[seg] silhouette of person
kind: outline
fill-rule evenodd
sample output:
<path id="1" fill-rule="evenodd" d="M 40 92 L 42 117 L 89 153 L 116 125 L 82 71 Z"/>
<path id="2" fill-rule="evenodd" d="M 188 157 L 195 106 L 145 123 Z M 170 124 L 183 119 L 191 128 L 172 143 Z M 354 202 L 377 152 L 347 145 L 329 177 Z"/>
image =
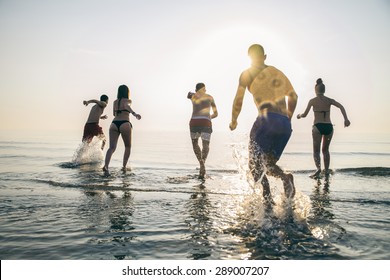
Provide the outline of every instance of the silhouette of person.
<path id="1" fill-rule="evenodd" d="M 258 44 L 254 44 L 248 48 L 248 54 L 252 61 L 251 66 L 242 72 L 239 79 L 239 83 L 233 104 L 232 113 L 232 118 L 229 129 L 234 130 L 237 126 L 237 120 L 242 108 L 243 100 L 246 89 L 253 95 L 253 99 L 258 111 L 258 117 L 254 123 L 250 133 L 249 154 L 249 167 L 255 181 L 260 181 L 263 187 L 263 197 L 268 201 L 272 201 L 269 183 L 267 174 L 281 179 L 284 186 L 285 195 L 292 198 L 295 194 L 293 175 L 285 172 L 276 164 L 281 156 L 286 145 L 292 133 L 291 124 L 291 119 L 297 103 L 297 95 L 288 78 L 279 70 L 275 67 L 271 66 L 265 64 L 266 55 L 262 46 Z"/>
<path id="2" fill-rule="evenodd" d="M 321 158 L 320 154 L 321 146 L 322 141 L 322 150 L 325 170 L 324 171 L 326 176 L 329 176 L 330 157 L 329 148 L 333 135 L 333 125 L 330 118 L 330 109 L 332 105 L 339 108 L 344 118 L 344 126 L 348 127 L 350 124 L 346 111 L 342 105 L 333 99 L 329 98 L 324 95 L 325 91 L 325 85 L 320 77 L 316 82 L 315 89 L 316 97 L 309 101 L 304 113 L 296 115 L 298 119 L 306 117 L 311 107 L 313 108 L 314 116 L 314 123 L 312 128 L 313 148 L 313 157 L 317 169 L 315 173 L 310 176 L 316 179 L 321 173 Z"/>
<path id="3" fill-rule="evenodd" d="M 92 103 L 96 104 L 91 108 L 90 113 L 86 122 L 84 129 L 82 140 L 83 142 L 90 143 L 95 136 L 99 137 L 102 141 L 102 145 L 101 149 L 103 150 L 106 140 L 105 136 L 102 129 L 99 125 L 99 119 L 107 119 L 107 115 L 102 116 L 103 113 L 108 101 L 108 95 L 101 95 L 100 100 L 93 99 L 86 101 L 84 99 L 83 104 L 87 106 Z"/>
<path id="4" fill-rule="evenodd" d="M 199 161 L 200 167 L 199 178 L 204 179 L 206 171 L 205 167 L 205 163 L 209 152 L 209 146 L 211 137 L 212 129 L 212 124 L 211 119 L 216 118 L 218 115 L 217 107 L 212 96 L 206 93 L 206 89 L 205 84 L 199 82 L 196 86 L 196 93 L 188 92 L 187 98 L 191 100 L 193 106 L 193 110 L 190 122 L 189 123 L 192 142 L 193 149 L 198 161 Z M 202 140 L 202 149 L 200 148 L 199 143 L 199 138 L 203 139 Z M 210 115 L 210 110 L 211 108 L 214 114 Z"/>
<path id="5" fill-rule="evenodd" d="M 131 137 L 132 129 L 132 125 L 130 122 L 130 114 L 134 115 L 138 120 L 142 119 L 140 115 L 134 112 L 130 106 L 131 102 L 129 98 L 129 88 L 125 85 L 121 85 L 118 89 L 117 99 L 113 102 L 113 110 L 114 118 L 110 126 L 109 131 L 109 148 L 107 151 L 105 159 L 105 164 L 102 170 L 108 175 L 108 169 L 111 158 L 113 154 L 116 149 L 118 140 L 121 134 L 125 147 L 123 162 L 123 166 L 122 170 L 126 172 L 126 167 L 130 156 L 132 139 Z"/>

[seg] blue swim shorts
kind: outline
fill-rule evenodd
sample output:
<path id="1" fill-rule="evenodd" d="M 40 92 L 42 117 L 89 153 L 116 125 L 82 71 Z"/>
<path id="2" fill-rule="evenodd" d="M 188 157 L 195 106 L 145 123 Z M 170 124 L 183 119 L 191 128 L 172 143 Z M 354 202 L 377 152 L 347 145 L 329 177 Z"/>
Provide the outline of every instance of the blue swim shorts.
<path id="1" fill-rule="evenodd" d="M 260 116 L 255 121 L 251 130 L 250 137 L 250 154 L 253 156 L 258 156 L 262 154 L 273 154 L 277 161 L 282 154 L 285 147 L 290 137 L 292 132 L 291 123 L 288 117 L 280 114 L 268 112 L 266 115 Z"/>

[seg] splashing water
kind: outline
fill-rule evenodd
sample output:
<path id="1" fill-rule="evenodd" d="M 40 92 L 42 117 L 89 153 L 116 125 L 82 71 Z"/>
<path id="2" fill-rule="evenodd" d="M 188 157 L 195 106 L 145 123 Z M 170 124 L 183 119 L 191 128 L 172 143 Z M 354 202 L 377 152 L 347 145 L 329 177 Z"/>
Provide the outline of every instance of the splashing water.
<path id="1" fill-rule="evenodd" d="M 260 226 L 266 221 L 265 216 L 267 216 L 268 207 L 266 202 L 263 198 L 261 180 L 255 182 L 248 165 L 248 147 L 244 144 L 245 140 L 232 145 L 233 151 L 233 156 L 237 163 L 238 169 L 241 175 L 240 177 L 246 181 L 248 187 L 249 193 L 242 206 L 242 214 L 247 215 L 246 221 Z M 293 199 L 286 198 L 282 182 L 280 179 L 269 176 L 270 189 L 274 204 L 272 207 L 272 214 L 273 218 L 284 219 L 288 217 L 292 218 L 295 222 L 302 223 L 300 222 L 306 223 L 307 219 L 310 214 L 311 208 L 311 200 L 308 196 L 299 191 L 299 189 L 296 185 L 296 193 Z M 265 166 L 265 173 L 261 176 L 263 177 L 267 170 Z"/>
<path id="2" fill-rule="evenodd" d="M 104 156 L 102 148 L 102 139 L 97 138 L 99 137 L 94 137 L 90 143 L 84 142 L 81 143 L 75 152 L 72 159 L 72 163 L 76 165 L 80 165 L 94 163 L 98 163 L 102 161 L 104 157 Z"/>

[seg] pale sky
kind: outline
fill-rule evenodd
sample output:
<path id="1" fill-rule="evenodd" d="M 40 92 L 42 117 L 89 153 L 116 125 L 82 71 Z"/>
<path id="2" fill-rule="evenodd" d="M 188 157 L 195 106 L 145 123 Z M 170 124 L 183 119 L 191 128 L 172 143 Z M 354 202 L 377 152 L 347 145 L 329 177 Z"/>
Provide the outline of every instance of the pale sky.
<path id="1" fill-rule="evenodd" d="M 205 83 L 207 92 L 214 97 L 220 114 L 213 122 L 214 130 L 228 131 L 232 105 L 240 73 L 251 65 L 246 51 L 252 43 L 262 44 L 268 56 L 266 63 L 282 70 L 292 83 L 299 97 L 297 108 L 292 125 L 296 131 L 311 130 L 312 111 L 305 120 L 297 120 L 295 116 L 304 110 L 309 99 L 313 97 L 315 80 L 321 76 L 326 86 L 326 95 L 344 104 L 351 121 L 350 132 L 390 132 L 389 118 L 390 90 L 389 74 L 390 60 L 390 0 L 329 0 L 325 1 L 239 0 L 156 1 L 94 0 L 0 0 L 0 130 L 78 130 L 81 134 L 90 109 L 82 105 L 83 100 L 98 99 L 102 93 L 111 97 L 106 112 L 110 119 L 101 122 L 106 134 L 112 118 L 112 102 L 116 97 L 118 85 L 125 84 L 130 88 L 133 109 L 142 115 L 142 121 L 132 120 L 135 129 L 156 130 L 187 130 L 192 108 L 186 95 L 199 82 Z M 238 131 L 248 131 L 257 115 L 251 95 L 247 92 L 239 121 Z M 332 111 L 332 119 L 337 127 L 343 127 L 343 117 L 335 107 Z"/>

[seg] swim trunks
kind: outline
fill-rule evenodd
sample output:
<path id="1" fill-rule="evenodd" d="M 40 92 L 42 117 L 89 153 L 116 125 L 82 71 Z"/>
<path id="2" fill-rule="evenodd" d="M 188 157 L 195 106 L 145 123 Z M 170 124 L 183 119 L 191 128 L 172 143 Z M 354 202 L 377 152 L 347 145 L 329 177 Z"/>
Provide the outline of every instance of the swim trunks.
<path id="1" fill-rule="evenodd" d="M 102 128 L 97 124 L 99 123 L 86 123 L 84 129 L 84 131 L 82 141 L 91 141 L 94 136 L 104 135 Z"/>
<path id="2" fill-rule="evenodd" d="M 317 123 L 313 125 L 317 128 L 321 135 L 328 135 L 332 133 L 333 131 L 333 125 L 330 123 Z"/>
<path id="3" fill-rule="evenodd" d="M 189 123 L 191 135 L 191 139 L 195 140 L 201 137 L 201 139 L 206 141 L 210 141 L 212 130 L 212 124 L 210 119 L 208 118 L 192 118 Z"/>
<path id="4" fill-rule="evenodd" d="M 268 115 L 259 116 L 256 120 L 252 128 L 250 135 L 250 152 L 251 156 L 259 156 L 262 154 L 273 154 L 277 161 L 280 157 L 291 135 L 292 131 L 291 126 L 291 122 L 287 116 L 281 115 L 276 113 L 268 112 Z"/>

